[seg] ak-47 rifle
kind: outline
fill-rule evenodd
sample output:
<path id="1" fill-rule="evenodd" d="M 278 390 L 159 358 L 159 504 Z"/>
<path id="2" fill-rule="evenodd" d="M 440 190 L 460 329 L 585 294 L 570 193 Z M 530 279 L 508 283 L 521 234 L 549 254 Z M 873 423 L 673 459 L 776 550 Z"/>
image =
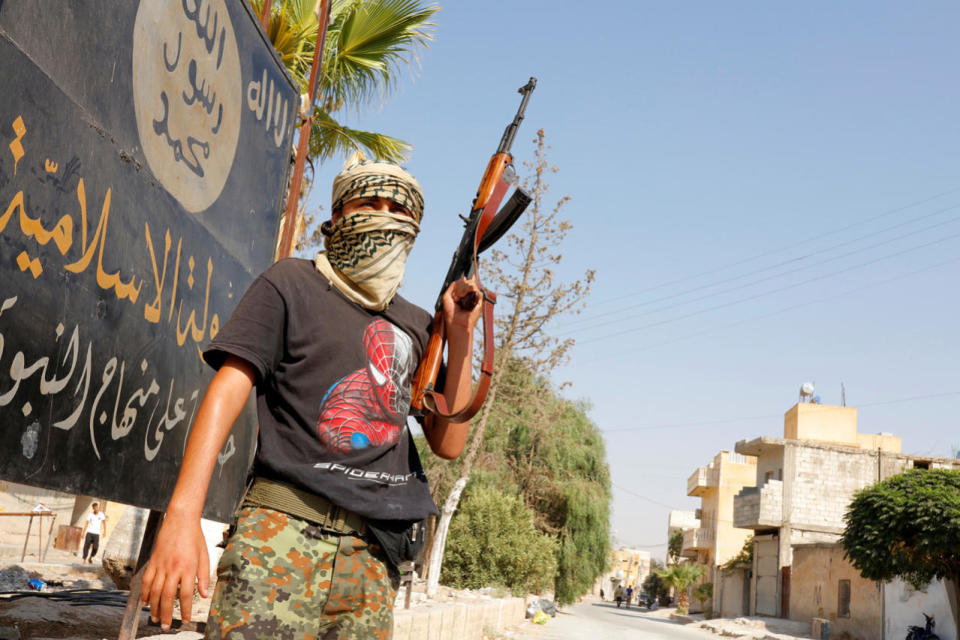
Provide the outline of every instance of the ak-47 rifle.
<path id="1" fill-rule="evenodd" d="M 507 127 L 496 151 L 489 161 L 472 205 L 470 215 L 464 218 L 465 230 L 438 296 L 429 343 L 414 379 L 411 404 L 415 410 L 443 417 L 456 422 L 465 422 L 477 413 L 483 404 L 492 376 L 494 347 L 493 332 L 493 308 L 497 295 L 483 287 L 477 279 L 485 303 L 483 315 L 484 351 L 480 381 L 469 403 L 463 409 L 449 410 L 444 397 L 434 389 L 446 340 L 443 319 L 443 295 L 450 284 L 464 277 L 469 279 L 477 274 L 477 257 L 509 230 L 526 208 L 532 198 L 519 185 L 502 209 L 497 209 L 515 175 L 510 149 L 524 114 L 529 97 L 536 85 L 536 79 L 531 77 L 527 84 L 517 90 L 523 97 L 515 117 Z M 459 300 L 457 305 L 466 310 L 472 310 L 480 301 L 480 293 L 471 293 Z"/>

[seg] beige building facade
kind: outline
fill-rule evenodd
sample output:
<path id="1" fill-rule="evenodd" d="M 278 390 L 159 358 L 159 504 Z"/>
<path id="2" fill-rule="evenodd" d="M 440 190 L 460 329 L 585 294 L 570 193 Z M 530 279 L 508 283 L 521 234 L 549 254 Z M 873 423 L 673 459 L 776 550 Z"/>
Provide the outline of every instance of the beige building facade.
<path id="1" fill-rule="evenodd" d="M 643 582 L 651 571 L 651 555 L 649 551 L 632 548 L 622 547 L 610 550 L 610 570 L 598 579 L 594 586 L 592 593 L 597 596 L 602 588 L 605 600 L 612 600 L 614 591 L 619 584 L 625 589 L 629 586 L 633 586 L 635 593 L 634 599 L 638 596 Z"/>
<path id="2" fill-rule="evenodd" d="M 844 527 L 844 513 L 856 491 L 911 468 L 960 468 L 959 460 L 920 457 L 902 454 L 900 438 L 887 434 L 858 434 L 856 408 L 806 403 L 797 404 L 784 414 L 784 437 L 762 437 L 738 442 L 735 449 L 739 454 L 756 457 L 756 485 L 741 490 L 733 500 L 733 525 L 754 532 L 752 576 L 749 587 L 749 614 L 805 620 L 818 616 L 831 620 L 832 630 L 845 628 L 851 638 L 878 638 L 882 637 L 884 586 L 860 579 L 858 573 L 844 560 L 837 544 Z"/>
<path id="3" fill-rule="evenodd" d="M 681 555 L 705 566 L 706 570 L 701 581 L 713 583 L 713 598 L 704 605 L 719 613 L 724 611 L 724 600 L 728 601 L 728 609 L 735 609 L 734 615 L 742 615 L 741 595 L 743 590 L 736 581 L 736 576 L 725 575 L 721 569 L 722 565 L 738 555 L 751 532 L 734 527 L 733 506 L 734 496 L 744 488 L 754 486 L 757 474 L 755 457 L 723 450 L 707 465 L 699 467 L 688 479 L 687 492 L 689 496 L 701 498 L 701 506 L 693 513 L 698 525 L 683 530 L 683 543 Z M 691 601 L 691 612 L 701 609 L 699 603 Z"/>

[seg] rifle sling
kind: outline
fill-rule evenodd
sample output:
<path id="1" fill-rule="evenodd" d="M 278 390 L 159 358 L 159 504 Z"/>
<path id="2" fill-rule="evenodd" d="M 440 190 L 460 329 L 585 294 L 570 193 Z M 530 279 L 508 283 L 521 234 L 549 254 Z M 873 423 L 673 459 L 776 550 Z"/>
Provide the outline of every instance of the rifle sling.
<path id="1" fill-rule="evenodd" d="M 485 400 L 491 381 L 493 370 L 494 353 L 493 320 L 493 309 L 496 302 L 496 294 L 483 288 L 484 305 L 483 312 L 483 332 L 484 346 L 480 380 L 469 402 L 464 408 L 454 412 L 449 409 L 444 396 L 432 390 L 425 390 L 424 395 L 424 405 L 429 412 L 454 422 L 465 422 L 470 420 L 481 408 Z"/>

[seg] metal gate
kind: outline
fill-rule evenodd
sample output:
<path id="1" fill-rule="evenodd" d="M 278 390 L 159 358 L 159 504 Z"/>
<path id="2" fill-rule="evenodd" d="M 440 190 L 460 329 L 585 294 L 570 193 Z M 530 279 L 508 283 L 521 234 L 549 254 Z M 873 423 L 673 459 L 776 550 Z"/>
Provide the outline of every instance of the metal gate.
<path id="1" fill-rule="evenodd" d="M 760 540 L 755 542 L 756 565 L 757 569 L 755 584 L 756 584 L 756 596 L 755 615 L 773 616 L 777 615 L 778 590 L 777 586 L 778 580 L 778 539 Z"/>

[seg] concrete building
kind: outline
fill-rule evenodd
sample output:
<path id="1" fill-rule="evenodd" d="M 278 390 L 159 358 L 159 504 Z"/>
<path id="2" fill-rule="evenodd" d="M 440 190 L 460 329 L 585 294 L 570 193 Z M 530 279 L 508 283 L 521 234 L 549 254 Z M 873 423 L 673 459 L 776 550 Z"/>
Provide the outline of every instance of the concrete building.
<path id="1" fill-rule="evenodd" d="M 669 546 L 669 542 L 677 532 L 683 533 L 685 530 L 700 528 L 700 522 L 695 511 L 681 510 L 670 510 L 668 518 L 668 526 L 667 535 L 668 545 L 666 561 L 667 565 L 671 564 Z"/>
<path id="2" fill-rule="evenodd" d="M 720 605 L 726 597 L 731 603 L 728 609 L 734 608 L 733 616 L 742 614 L 742 606 L 733 606 L 733 593 L 725 594 L 725 580 L 720 567 L 739 553 L 750 534 L 747 530 L 735 528 L 733 518 L 733 497 L 745 487 L 753 487 L 756 482 L 756 461 L 754 457 L 724 450 L 718 453 L 708 465 L 699 467 L 688 479 L 687 495 L 701 498 L 701 506 L 694 514 L 699 525 L 683 530 L 683 543 L 681 555 L 707 567 L 701 582 L 712 582 L 714 597 L 704 605 L 719 612 L 724 609 Z M 690 606 L 692 611 L 700 610 L 699 602 L 693 601 Z M 741 586 L 735 600 L 740 601 Z"/>
<path id="3" fill-rule="evenodd" d="M 901 598 L 887 593 L 884 586 L 864 581 L 843 559 L 837 543 L 843 531 L 845 511 L 855 491 L 911 468 L 960 468 L 959 460 L 927 458 L 902 454 L 900 438 L 887 434 L 858 434 L 856 408 L 800 403 L 785 413 L 783 438 L 763 437 L 738 442 L 734 450 L 743 455 L 756 457 L 756 486 L 743 489 L 734 499 L 733 525 L 754 531 L 753 564 L 749 587 L 749 614 L 809 619 L 816 608 L 817 616 L 829 618 L 851 638 L 882 638 L 885 600 Z"/>
<path id="4" fill-rule="evenodd" d="M 675 532 L 700 527 L 700 522 L 695 511 L 681 510 L 670 510 L 668 518 L 668 540 L 672 537 Z"/>
<path id="5" fill-rule="evenodd" d="M 899 579 L 885 584 L 864 579 L 845 557 L 842 547 L 836 543 L 814 543 L 794 546 L 791 572 L 790 617 L 796 620 L 811 620 L 815 617 L 829 621 L 831 636 L 853 640 L 869 640 L 904 637 L 909 625 L 924 626 L 924 613 L 936 619 L 936 631 L 941 640 L 957 640 L 957 631 L 954 624 L 953 608 L 943 581 L 932 583 L 922 590 L 916 590 Z"/>
<path id="6" fill-rule="evenodd" d="M 610 553 L 610 571 L 599 579 L 598 584 L 593 591 L 597 592 L 601 587 L 604 591 L 605 599 L 611 600 L 615 589 L 619 584 L 624 587 L 633 586 L 636 594 L 639 594 L 643 582 L 650 573 L 651 565 L 651 555 L 649 551 L 631 548 L 622 548 L 612 549 Z"/>

